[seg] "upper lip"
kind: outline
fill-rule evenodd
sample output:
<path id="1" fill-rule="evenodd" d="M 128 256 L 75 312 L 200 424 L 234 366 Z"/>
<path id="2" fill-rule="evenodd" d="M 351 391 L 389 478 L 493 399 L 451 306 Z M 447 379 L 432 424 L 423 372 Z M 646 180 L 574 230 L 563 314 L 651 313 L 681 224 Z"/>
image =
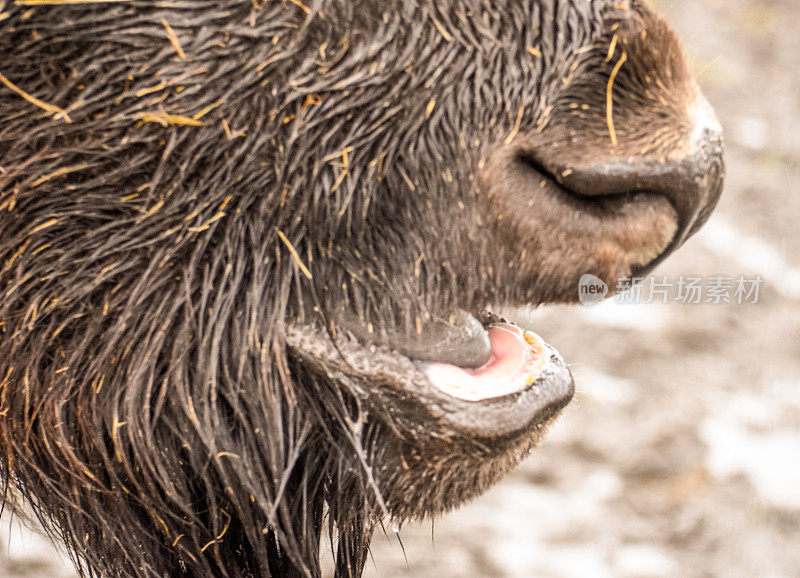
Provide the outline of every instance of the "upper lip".
<path id="1" fill-rule="evenodd" d="M 336 324 L 349 331 L 362 341 L 383 344 L 413 360 L 447 363 L 467 368 L 476 368 L 482 366 L 488 359 L 490 354 L 486 328 L 493 320 L 487 313 L 469 314 L 464 311 L 459 310 L 445 315 L 435 316 L 420 324 L 419 328 L 394 328 L 386 329 L 378 333 L 355 316 L 343 315 Z"/>

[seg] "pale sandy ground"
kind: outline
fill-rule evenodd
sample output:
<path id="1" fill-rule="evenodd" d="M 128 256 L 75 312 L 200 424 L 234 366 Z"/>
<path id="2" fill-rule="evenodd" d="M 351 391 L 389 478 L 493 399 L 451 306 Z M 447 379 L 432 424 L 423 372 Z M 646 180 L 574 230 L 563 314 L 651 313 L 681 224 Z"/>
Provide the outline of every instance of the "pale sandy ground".
<path id="1" fill-rule="evenodd" d="M 431 523 L 405 526 L 401 532 L 406 559 L 395 537 L 376 536 L 367 577 L 476 578 L 654 578 L 659 577 L 800 578 L 800 226 L 800 45 L 799 0 L 666 0 L 657 3 L 684 38 L 708 98 L 716 108 L 727 133 L 728 184 L 719 210 L 707 227 L 659 270 L 658 275 L 762 275 L 766 283 L 758 305 L 604 305 L 596 308 L 548 310 L 531 314 L 531 324 L 573 363 L 580 393 L 545 445 L 510 478 L 471 505 Z M 73 574 L 41 537 L 9 528 L 7 521 L 0 526 L 0 578 L 68 578 Z"/>

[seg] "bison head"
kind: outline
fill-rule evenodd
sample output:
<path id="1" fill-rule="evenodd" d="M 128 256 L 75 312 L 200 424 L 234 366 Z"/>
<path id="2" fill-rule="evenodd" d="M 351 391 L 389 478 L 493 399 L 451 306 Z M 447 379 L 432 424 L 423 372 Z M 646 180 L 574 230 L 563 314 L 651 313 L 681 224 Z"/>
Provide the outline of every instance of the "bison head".
<path id="1" fill-rule="evenodd" d="M 491 313 L 492 308 L 577 301 L 579 277 L 590 272 L 615 288 L 623 278 L 647 273 L 702 225 L 720 194 L 723 170 L 720 127 L 689 72 L 681 47 L 671 30 L 640 0 L 403 1 L 343 0 L 167 3 L 147 0 L 74 3 L 18 1 L 0 13 L 0 433 L 3 478 L 74 555 L 79 569 L 91 576 L 318 576 L 320 537 L 328 528 L 340 575 L 360 575 L 375 524 L 436 514 L 476 496 L 525 457 L 573 394 L 572 378 L 558 353 L 538 337 Z"/>

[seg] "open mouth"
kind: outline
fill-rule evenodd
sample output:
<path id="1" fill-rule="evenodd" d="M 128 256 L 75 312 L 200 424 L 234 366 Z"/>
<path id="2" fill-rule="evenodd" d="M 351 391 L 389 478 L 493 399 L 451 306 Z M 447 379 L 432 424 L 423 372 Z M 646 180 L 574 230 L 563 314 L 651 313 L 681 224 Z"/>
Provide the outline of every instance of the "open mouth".
<path id="1" fill-rule="evenodd" d="M 571 400 L 574 394 L 574 381 L 561 355 L 538 335 L 492 313 L 484 312 L 476 316 L 461 315 L 462 323 L 450 325 L 455 336 L 442 341 L 446 344 L 459 341 L 459 332 L 472 336 L 472 343 L 465 343 L 465 349 L 474 353 L 471 359 L 464 358 L 455 363 L 432 361 L 437 355 L 435 347 L 430 348 L 425 361 L 415 360 L 414 365 L 423 374 L 430 387 L 442 397 L 449 398 L 448 411 L 441 418 L 457 428 L 473 435 L 490 438 L 515 436 L 531 430 L 538 430 L 550 423 Z M 483 332 L 474 332 L 474 320 L 478 320 Z M 449 353 L 447 346 L 443 353 Z"/>
<path id="2" fill-rule="evenodd" d="M 432 385 L 444 394 L 466 401 L 478 402 L 516 394 L 536 385 L 551 359 L 553 350 L 536 334 L 489 313 L 483 313 L 481 319 L 488 348 L 488 360 L 476 367 L 463 367 L 454 363 L 434 362 L 418 362 L 418 366 L 426 376 Z M 484 342 L 484 335 L 477 337 Z"/>
<path id="3" fill-rule="evenodd" d="M 432 419 L 449 430 L 479 438 L 511 437 L 545 426 L 569 403 L 574 393 L 573 379 L 561 355 L 537 335 L 493 314 L 483 313 L 474 316 L 461 311 L 446 323 L 431 322 L 431 328 L 410 336 L 400 332 L 387 336 L 380 345 L 356 321 L 342 324 L 347 331 L 338 331 L 333 345 L 331 335 L 323 329 L 300 326 L 287 326 L 287 344 L 308 363 L 322 366 L 327 374 L 355 381 L 365 396 L 377 398 L 375 405 L 387 407 L 385 395 L 400 396 L 413 402 L 412 406 L 423 406 L 428 415 L 417 412 L 412 419 Z"/>

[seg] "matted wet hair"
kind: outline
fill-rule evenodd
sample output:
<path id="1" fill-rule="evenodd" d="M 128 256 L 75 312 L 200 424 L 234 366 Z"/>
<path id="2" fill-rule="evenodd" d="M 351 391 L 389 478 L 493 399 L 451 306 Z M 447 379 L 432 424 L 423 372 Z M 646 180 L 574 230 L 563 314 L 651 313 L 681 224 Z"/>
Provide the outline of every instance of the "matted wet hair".
<path id="1" fill-rule="evenodd" d="M 430 313 L 527 290 L 507 281 L 517 274 L 516 264 L 496 258 L 491 238 L 456 216 L 476 213 L 468 192 L 487 143 L 545 124 L 566 72 L 580 76 L 587 46 L 601 64 L 611 42 L 608 21 L 620 2 L 551 0 L 488 2 L 297 0 L 44 2 L 0 3 L 0 467 L 7 501 L 17 497 L 28 501 L 48 532 L 65 544 L 83 576 L 203 577 L 320 576 L 320 540 L 327 527 L 339 577 L 361 574 L 371 534 L 380 521 L 446 509 L 486 488 L 529 451 L 536 439 L 502 447 L 504 465 L 474 466 L 495 449 L 456 443 L 444 432 L 430 433 L 392 396 L 366 407 L 361 386 L 309 368 L 286 347 L 285 320 L 317 323 L 335 337 L 334 312 L 345 308 L 371 327 L 415 326 Z M 425 435 L 442 447 L 418 475 L 397 447 Z M 562 291 L 531 283 L 542 300 Z"/>

